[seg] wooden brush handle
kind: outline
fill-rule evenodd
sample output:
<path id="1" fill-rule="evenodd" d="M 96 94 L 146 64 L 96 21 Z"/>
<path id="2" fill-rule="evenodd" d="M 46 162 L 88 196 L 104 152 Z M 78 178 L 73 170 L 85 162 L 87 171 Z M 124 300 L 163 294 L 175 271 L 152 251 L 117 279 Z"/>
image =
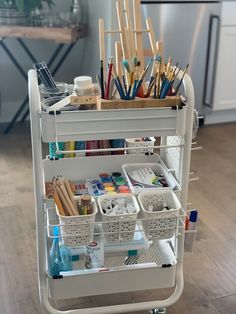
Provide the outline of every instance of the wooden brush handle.
<path id="1" fill-rule="evenodd" d="M 61 190 L 60 187 L 61 186 L 56 185 L 56 189 L 59 197 L 61 201 L 65 211 L 67 212 L 68 216 L 73 216 L 73 212 L 72 212 L 68 203 L 64 196 L 64 195 Z"/>
<path id="2" fill-rule="evenodd" d="M 72 191 L 69 183 L 68 180 L 64 179 L 65 186 L 68 194 L 73 205 L 74 209 L 74 210 L 76 213 L 76 215 L 79 215 L 79 213 L 77 209 L 76 203 L 74 197 L 74 195 Z"/>
<path id="3" fill-rule="evenodd" d="M 60 179 L 59 187 L 63 194 L 65 199 L 67 202 L 70 208 L 70 210 L 72 214 L 69 215 L 73 215 L 71 216 L 76 215 L 77 215 L 77 212 L 75 210 L 71 200 L 68 194 L 65 186 L 63 181 L 61 180 Z"/>
<path id="4" fill-rule="evenodd" d="M 66 214 L 60 199 L 55 186 L 53 186 L 53 193 L 54 191 L 53 196 L 54 200 L 57 206 L 58 210 L 60 214 L 60 215 L 65 216 L 66 216 Z"/>

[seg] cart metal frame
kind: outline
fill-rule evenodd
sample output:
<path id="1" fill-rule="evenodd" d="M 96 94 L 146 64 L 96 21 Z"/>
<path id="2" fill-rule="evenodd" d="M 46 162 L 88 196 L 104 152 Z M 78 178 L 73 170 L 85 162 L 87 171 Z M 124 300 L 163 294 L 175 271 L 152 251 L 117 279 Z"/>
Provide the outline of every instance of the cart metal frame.
<path id="1" fill-rule="evenodd" d="M 154 309 L 162 309 L 175 303 L 180 297 L 184 288 L 183 273 L 184 239 L 184 229 L 178 235 L 176 239 L 177 243 L 177 250 L 176 255 L 177 263 L 174 268 L 175 280 L 175 290 L 167 299 L 163 300 L 89 308 L 63 311 L 58 310 L 51 304 L 50 299 L 53 294 L 53 289 L 61 286 L 66 291 L 67 297 L 72 293 L 73 297 L 78 286 L 78 282 L 87 283 L 89 288 L 91 283 L 91 278 L 102 285 L 111 282 L 107 288 L 107 293 L 113 293 L 112 278 L 119 281 L 119 277 L 126 276 L 128 281 L 132 281 L 135 277 L 134 271 L 103 273 L 95 273 L 79 278 L 75 276 L 63 278 L 63 280 L 49 278 L 47 271 L 47 237 L 45 225 L 46 217 L 46 208 L 44 182 L 46 176 L 45 169 L 45 162 L 42 157 L 42 142 L 59 141 L 74 140 L 79 137 L 82 140 L 91 139 L 120 138 L 122 129 L 122 124 L 119 130 L 114 130 L 116 119 L 122 120 L 122 115 L 124 110 L 120 110 L 121 117 L 115 115 L 113 109 L 105 113 L 105 119 L 112 120 L 107 125 L 107 132 L 101 131 L 99 122 L 102 112 L 90 111 L 83 112 L 79 111 L 56 115 L 51 115 L 41 111 L 41 107 L 37 76 L 35 70 L 29 70 L 29 95 L 31 126 L 35 204 L 36 214 L 37 246 L 38 278 L 40 300 L 43 308 L 49 313 L 54 314 L 106 314 L 131 312 Z M 153 136 L 161 136 L 162 140 L 160 146 L 154 146 L 160 148 L 160 155 L 167 164 L 168 168 L 173 170 L 178 171 L 178 180 L 182 189 L 179 198 L 181 202 L 183 209 L 186 210 L 190 166 L 193 121 L 194 99 L 194 91 L 191 79 L 186 74 L 183 82 L 186 105 L 184 108 L 186 114 L 178 113 L 183 109 L 172 110 L 171 108 L 145 109 L 134 109 L 125 111 L 126 119 L 132 119 L 133 115 L 141 115 L 136 119 L 143 119 L 143 123 L 151 123 L 155 126 L 155 115 L 159 115 L 156 120 L 156 126 L 152 129 L 145 129 L 143 135 L 148 136 L 152 133 Z M 142 281 L 140 281 L 145 283 L 145 289 L 148 288 L 149 283 L 144 281 L 147 275 L 153 276 L 156 282 L 159 278 L 155 278 L 155 270 L 159 275 L 160 273 L 164 284 L 165 272 L 169 270 L 157 270 L 153 268 L 143 269 Z M 92 133 L 91 130 L 85 130 L 84 135 L 76 129 L 85 118 L 94 121 L 94 126 L 96 133 Z M 183 145 L 179 143 L 178 136 L 174 136 L 172 128 L 167 129 L 164 124 L 159 123 L 163 118 L 167 122 L 173 123 L 176 135 L 180 129 L 182 134 Z M 67 123 L 71 132 L 62 132 L 60 136 L 54 133 L 57 126 L 56 119 L 60 119 L 59 124 Z M 143 133 L 139 123 L 136 123 L 135 127 L 123 133 L 123 137 L 129 138 L 134 137 L 135 131 L 139 134 Z M 167 147 L 169 147 L 173 156 L 173 150 L 177 158 L 173 158 L 167 154 Z M 179 76 L 179 80 L 183 73 L 181 70 Z M 59 160 L 51 163 L 59 162 L 64 163 Z M 127 127 L 127 121 L 123 124 Z M 74 163 L 78 161 L 66 161 Z M 153 281 L 150 288 L 153 288 Z M 50 129 L 48 133 L 47 126 Z"/>

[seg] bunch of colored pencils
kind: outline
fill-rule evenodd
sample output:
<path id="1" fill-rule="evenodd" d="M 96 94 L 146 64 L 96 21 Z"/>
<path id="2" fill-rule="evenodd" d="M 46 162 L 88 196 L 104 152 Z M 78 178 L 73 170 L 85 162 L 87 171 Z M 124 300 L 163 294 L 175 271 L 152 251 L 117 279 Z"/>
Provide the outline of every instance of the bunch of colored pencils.
<path id="1" fill-rule="evenodd" d="M 154 59 L 150 59 L 147 65 L 141 74 L 139 74 L 139 69 L 140 63 L 137 59 L 137 57 L 132 58 L 132 61 L 125 60 L 121 62 L 122 73 L 121 77 L 118 76 L 113 62 L 112 56 L 109 61 L 107 80 L 104 79 L 103 66 L 103 61 L 100 62 L 100 75 L 97 76 L 101 91 L 101 97 L 104 99 L 110 99 L 114 98 L 115 93 L 113 90 L 114 84 L 121 100 L 133 100 L 137 96 L 143 98 L 151 97 L 160 99 L 164 99 L 168 95 L 177 95 L 182 82 L 188 68 L 187 64 L 179 84 L 173 89 L 174 84 L 181 68 L 178 70 L 178 63 L 173 67 L 171 64 L 171 58 L 169 58 L 167 64 L 163 63 L 161 55 L 158 53 Z M 145 87 L 145 78 L 151 67 L 152 64 L 152 69 L 149 81 L 147 87 Z"/>

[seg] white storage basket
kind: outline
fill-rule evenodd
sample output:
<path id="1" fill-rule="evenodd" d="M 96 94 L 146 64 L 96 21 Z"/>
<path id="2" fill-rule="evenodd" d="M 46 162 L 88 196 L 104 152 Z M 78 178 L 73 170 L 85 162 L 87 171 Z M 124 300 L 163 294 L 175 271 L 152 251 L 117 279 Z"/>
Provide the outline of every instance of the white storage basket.
<path id="1" fill-rule="evenodd" d="M 93 198 L 91 199 L 93 207 L 93 213 L 88 215 L 66 216 L 60 215 L 56 205 L 56 211 L 59 218 L 60 227 L 60 231 L 62 238 L 63 244 L 72 247 L 76 247 L 87 244 L 93 240 L 94 226 L 95 225 L 90 222 L 94 222 L 97 212 L 97 208 L 95 200 Z M 80 196 L 74 196 L 75 200 L 80 199 Z"/>
<path id="2" fill-rule="evenodd" d="M 171 191 L 151 191 L 138 194 L 138 199 L 141 207 L 142 213 L 143 218 L 148 219 L 143 221 L 143 227 L 146 235 L 149 240 L 154 239 L 167 239 L 173 237 L 177 228 L 179 213 L 181 205 L 176 195 Z M 170 210 L 162 211 L 154 211 L 152 212 L 148 211 L 149 206 L 157 207 L 161 207 L 165 202 Z"/>
<path id="3" fill-rule="evenodd" d="M 148 139 L 150 139 L 150 141 L 137 141 L 137 139 L 135 138 L 127 139 L 125 140 L 126 144 L 126 147 L 131 148 L 131 147 L 135 148 L 131 150 L 127 150 L 127 154 L 138 154 L 153 153 L 154 149 L 153 148 L 149 148 L 151 145 L 151 147 L 154 146 L 155 142 L 155 138 L 153 137 L 152 137 Z M 134 149 L 138 147 L 141 149 Z M 143 149 L 140 148 L 142 147 Z"/>
<path id="4" fill-rule="evenodd" d="M 140 210 L 139 204 L 136 199 L 132 194 L 124 193 L 125 194 L 107 195 L 103 195 L 98 198 L 98 203 L 102 221 L 107 222 L 102 224 L 105 238 L 107 242 L 117 242 L 128 241 L 133 239 L 136 226 L 136 222 L 137 216 Z M 104 203 L 111 200 L 117 199 L 126 198 L 130 200 L 135 206 L 136 212 L 131 214 L 113 215 L 104 214 L 103 209 Z"/>
<path id="5" fill-rule="evenodd" d="M 157 190 L 161 189 L 164 190 L 171 190 L 176 189 L 177 185 L 173 178 L 172 177 L 168 172 L 161 164 L 155 163 L 135 163 L 131 164 L 126 164 L 122 165 L 122 168 L 129 186 L 131 191 L 135 194 L 137 194 L 141 192 L 149 191 L 154 189 Z M 158 175 L 159 175 L 163 174 L 168 185 L 168 187 L 159 187 L 155 185 L 144 186 L 141 182 L 136 184 L 131 178 L 129 174 L 136 170 L 143 169 L 145 168 L 150 168 Z"/>

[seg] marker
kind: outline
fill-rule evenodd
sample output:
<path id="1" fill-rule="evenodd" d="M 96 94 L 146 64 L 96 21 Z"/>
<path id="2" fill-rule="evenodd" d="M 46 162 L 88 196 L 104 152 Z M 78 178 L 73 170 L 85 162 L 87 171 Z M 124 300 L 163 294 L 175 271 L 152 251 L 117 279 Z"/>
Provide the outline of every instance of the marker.
<path id="1" fill-rule="evenodd" d="M 188 226 L 188 230 L 196 230 L 196 225 L 198 217 L 198 211 L 196 210 L 192 210 L 190 213 Z"/>

